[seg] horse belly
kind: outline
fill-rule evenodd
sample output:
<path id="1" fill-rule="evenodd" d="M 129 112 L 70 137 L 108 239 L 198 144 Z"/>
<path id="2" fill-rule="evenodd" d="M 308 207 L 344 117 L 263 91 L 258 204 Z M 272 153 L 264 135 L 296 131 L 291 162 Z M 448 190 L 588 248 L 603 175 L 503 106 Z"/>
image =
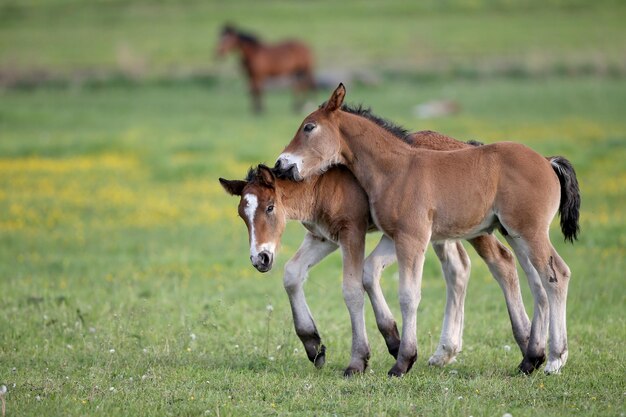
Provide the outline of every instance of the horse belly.
<path id="1" fill-rule="evenodd" d="M 497 217 L 493 211 L 491 211 L 479 221 L 458 221 L 462 219 L 452 219 L 448 220 L 436 219 L 433 224 L 433 228 L 431 238 L 432 241 L 441 241 L 451 239 L 471 239 L 483 235 L 491 233 L 499 223 Z"/>

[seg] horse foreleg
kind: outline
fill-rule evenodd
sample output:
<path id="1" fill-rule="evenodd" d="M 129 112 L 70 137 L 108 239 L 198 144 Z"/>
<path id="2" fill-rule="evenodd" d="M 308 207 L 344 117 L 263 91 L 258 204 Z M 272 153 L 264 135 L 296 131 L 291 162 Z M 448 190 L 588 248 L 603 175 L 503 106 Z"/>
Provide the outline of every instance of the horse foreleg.
<path id="1" fill-rule="evenodd" d="M 400 337 L 395 320 L 384 297 L 380 284 L 380 280 L 382 272 L 385 268 L 396 261 L 396 255 L 393 241 L 384 234 L 377 246 L 365 260 L 363 275 L 363 285 L 371 301 L 375 316 L 378 329 L 383 336 L 389 352 L 396 360 L 400 343 Z"/>
<path id="2" fill-rule="evenodd" d="M 329 254 L 336 250 L 338 246 L 334 243 L 317 237 L 311 233 L 307 233 L 299 249 L 290 260 L 286 263 L 284 273 L 284 287 L 289 298 L 296 333 L 302 342 L 308 358 L 318 368 L 325 364 L 325 346 L 321 343 L 321 339 L 306 301 L 303 286 L 309 269 L 318 263 Z"/>
<path id="3" fill-rule="evenodd" d="M 472 245 L 481 258 L 485 261 L 491 273 L 500 286 L 505 298 L 514 337 L 523 355 L 527 354 L 526 353 L 530 335 L 531 324 L 528 317 L 523 303 L 517 271 L 514 257 L 510 251 L 492 235 L 487 235 L 468 240 Z"/>
<path id="4" fill-rule="evenodd" d="M 257 114 L 261 113 L 263 110 L 262 99 L 261 94 L 262 96 L 262 81 L 255 78 L 250 81 L 250 93 L 252 98 L 253 112 Z"/>
<path id="5" fill-rule="evenodd" d="M 410 235 L 394 236 L 399 268 L 399 301 L 403 319 L 401 341 L 397 361 L 387 374 L 391 376 L 401 376 L 410 370 L 417 358 L 416 315 L 421 296 L 421 283 L 425 253 L 430 237 L 430 233 L 423 233 L 420 235 Z"/>
<path id="6" fill-rule="evenodd" d="M 470 273 L 470 260 L 460 241 L 450 241 L 440 243 L 432 243 L 433 248 L 440 261 L 446 285 L 447 294 L 445 312 L 439 346 L 429 360 L 429 365 L 442 366 L 453 361 L 462 348 L 462 339 L 464 316 L 464 304 Z"/>
<path id="7" fill-rule="evenodd" d="M 360 230 L 356 227 L 352 227 L 343 234 L 340 238 L 343 262 L 343 296 L 350 316 L 352 329 L 352 346 L 350 363 L 344 372 L 344 376 L 350 376 L 364 371 L 367 366 L 370 354 L 365 325 L 364 308 L 363 263 L 365 244 L 365 230 Z"/>

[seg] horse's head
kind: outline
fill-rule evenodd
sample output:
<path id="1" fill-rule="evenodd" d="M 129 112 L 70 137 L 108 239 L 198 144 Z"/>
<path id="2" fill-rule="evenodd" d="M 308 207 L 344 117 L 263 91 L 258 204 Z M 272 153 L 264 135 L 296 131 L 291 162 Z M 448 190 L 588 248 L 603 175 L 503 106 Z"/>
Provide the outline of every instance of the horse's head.
<path id="1" fill-rule="evenodd" d="M 255 169 L 250 171 L 246 180 L 228 180 L 221 178 L 219 180 L 224 189 L 231 195 L 236 195 L 241 197 L 238 209 L 239 216 L 243 219 L 248 229 L 250 248 L 250 259 L 254 267 L 261 272 L 267 272 L 272 268 L 273 260 L 286 223 L 286 213 L 282 206 L 279 195 L 276 191 L 275 177 L 270 168 L 264 165 L 260 165 Z"/>
<path id="2" fill-rule="evenodd" d="M 237 31 L 234 26 L 230 25 L 226 25 L 222 28 L 218 42 L 217 53 L 218 56 L 223 56 L 232 50 L 237 46 L 238 40 Z"/>
<path id="3" fill-rule="evenodd" d="M 338 122 L 339 113 L 346 93 L 344 85 L 340 83 L 328 101 L 317 110 L 306 117 L 300 126 L 294 137 L 277 160 L 275 169 L 279 174 L 293 180 L 299 181 L 312 175 L 321 174 L 331 166 L 345 162 L 342 152 L 343 147 Z"/>

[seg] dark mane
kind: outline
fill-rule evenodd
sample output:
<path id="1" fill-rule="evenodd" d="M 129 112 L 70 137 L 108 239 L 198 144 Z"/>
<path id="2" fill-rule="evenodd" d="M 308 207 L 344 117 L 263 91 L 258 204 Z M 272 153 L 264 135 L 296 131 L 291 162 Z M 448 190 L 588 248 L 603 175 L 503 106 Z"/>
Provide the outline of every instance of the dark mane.
<path id="1" fill-rule="evenodd" d="M 258 167 L 256 168 L 250 167 L 246 176 L 244 180 L 249 183 L 251 182 L 257 177 Z"/>
<path id="2" fill-rule="evenodd" d="M 247 32 L 242 31 L 238 29 L 231 25 L 227 25 L 223 27 L 222 32 L 223 35 L 227 34 L 229 35 L 233 35 L 237 36 L 240 41 L 248 43 L 255 45 L 259 45 L 260 41 L 257 36 Z"/>
<path id="3" fill-rule="evenodd" d="M 371 108 L 366 108 L 361 105 L 355 106 L 344 104 L 340 109 L 346 112 L 363 117 L 373 122 L 404 142 L 411 144 L 412 143 L 409 138 L 410 132 L 403 127 L 379 116 L 372 113 Z"/>

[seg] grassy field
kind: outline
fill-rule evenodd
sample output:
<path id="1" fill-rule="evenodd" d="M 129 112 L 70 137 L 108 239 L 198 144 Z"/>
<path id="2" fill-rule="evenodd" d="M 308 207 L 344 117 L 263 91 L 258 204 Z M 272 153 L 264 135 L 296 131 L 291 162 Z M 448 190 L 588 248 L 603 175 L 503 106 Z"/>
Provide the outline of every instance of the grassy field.
<path id="1" fill-rule="evenodd" d="M 346 380 L 340 376 L 349 359 L 350 323 L 341 294 L 341 259 L 336 253 L 313 270 L 305 290 L 327 350 L 327 367 L 317 371 L 308 361 L 292 328 L 288 300 L 282 288 L 282 265 L 296 249 L 305 231 L 299 224 L 289 224 L 274 270 L 261 276 L 249 263 L 246 229 L 236 212 L 237 200 L 226 195 L 216 178 L 239 178 L 256 162 L 273 162 L 304 117 L 290 112 L 291 96 L 282 90 L 269 94 L 265 116 L 251 116 L 243 82 L 228 73 L 213 83 L 193 81 L 109 83 L 93 85 L 0 90 L 0 384 L 7 385 L 7 416 L 74 415 L 138 415 L 239 416 L 244 415 L 503 416 L 625 415 L 626 411 L 626 332 L 624 278 L 626 251 L 626 119 L 626 78 L 589 76 L 510 77 L 421 81 L 417 78 L 384 76 L 380 86 L 349 86 L 347 101 L 371 105 L 376 112 L 412 129 L 434 129 L 462 139 L 521 141 L 546 155 L 563 154 L 575 165 L 582 190 L 581 239 L 574 245 L 565 244 L 554 221 L 552 239 L 573 272 L 568 301 L 569 361 L 561 375 L 524 377 L 515 372 L 521 356 L 516 350 L 501 292 L 485 266 L 470 249 L 473 265 L 466 307 L 464 348 L 456 363 L 444 368 L 429 368 L 426 362 L 438 342 L 446 291 L 434 253 L 428 253 L 417 329 L 421 355 L 412 371 L 401 379 L 387 379 L 386 372 L 393 363 L 377 330 L 370 307 L 366 311 L 372 356 L 367 374 Z M 266 9 L 246 3 L 208 3 L 219 12 L 206 18 L 210 7 L 196 2 L 183 9 L 168 2 L 106 2 L 76 7 L 74 2 L 4 2 L 0 38 L 0 67 L 23 72 L 37 67 L 66 74 L 88 68 L 119 69 L 106 34 L 115 30 L 138 45 L 148 42 L 155 21 L 172 37 L 161 34 L 145 76 L 169 74 L 169 62 L 184 56 L 190 68 L 204 68 L 197 47 L 212 49 L 216 22 L 242 13 L 242 21 L 262 29 L 261 20 L 273 22 L 277 35 L 297 31 L 298 25 L 288 18 L 309 10 L 310 4 L 272 2 Z M 603 57 L 617 56 L 624 49 L 623 9 L 605 1 L 591 8 L 554 2 L 545 11 L 531 1 L 514 8 L 505 2 L 482 2 L 474 12 L 469 1 L 442 11 L 434 3 L 415 9 L 397 2 L 379 19 L 391 27 L 395 15 L 412 16 L 430 26 L 438 55 L 428 65 L 465 63 L 484 55 L 494 62 L 508 58 L 507 45 L 520 49 L 520 56 L 558 52 L 552 62 L 583 56 L 584 49 L 597 47 Z M 393 48 L 359 40 L 366 18 L 355 17 L 339 30 L 346 45 L 366 44 L 363 56 L 347 64 L 372 63 L 383 51 L 404 70 L 410 66 Z M 442 97 L 459 101 L 463 110 L 456 116 L 424 121 L 413 118 L 412 107 L 421 102 Z M 535 44 L 513 28 L 503 40 L 490 35 L 494 23 L 506 27 L 507 20 L 515 28 L 534 24 L 546 33 L 563 27 L 564 38 L 539 37 Z M 327 15 L 347 19 L 349 6 L 342 6 L 334 16 L 330 3 L 320 2 L 321 15 L 312 22 L 324 34 L 315 41 L 324 62 L 331 62 L 335 52 L 323 49 Z M 396 268 L 385 272 L 383 288 L 398 318 Z M 204 25 L 208 42 L 186 43 L 194 25 Z M 464 27 L 469 31 L 467 40 L 479 53 L 456 53 Z M 67 7 L 51 22 L 49 38 L 39 28 L 59 5 Z M 399 30 L 388 34 L 387 41 L 410 46 Z M 578 45 L 591 25 L 597 37 Z M 532 313 L 531 296 L 523 282 L 527 310 Z M 457 26 L 459 38 L 452 38 L 447 25 Z M 320 103 L 330 93 L 322 90 L 314 99 Z M 362 7 L 364 17 L 377 15 L 368 7 Z M 605 16 L 606 25 L 598 25 L 594 17 Z M 550 16 L 559 17 L 554 27 L 548 24 Z M 379 236 L 368 237 L 369 249 Z"/>

